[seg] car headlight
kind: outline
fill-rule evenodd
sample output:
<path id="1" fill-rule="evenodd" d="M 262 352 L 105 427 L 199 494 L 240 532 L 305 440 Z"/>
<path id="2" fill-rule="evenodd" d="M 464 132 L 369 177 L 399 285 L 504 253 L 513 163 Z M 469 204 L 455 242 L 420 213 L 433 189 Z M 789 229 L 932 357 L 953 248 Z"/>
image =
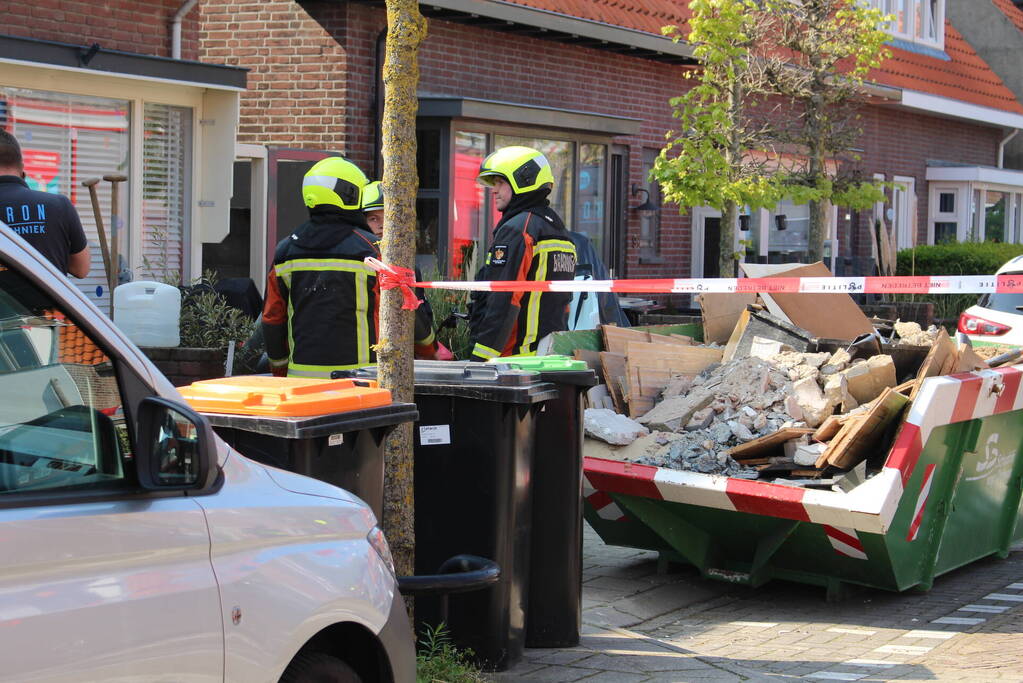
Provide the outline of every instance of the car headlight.
<path id="1" fill-rule="evenodd" d="M 396 573 L 394 561 L 383 531 L 377 527 L 374 527 L 367 536 L 367 540 L 383 561 L 390 570 L 392 574 Z"/>

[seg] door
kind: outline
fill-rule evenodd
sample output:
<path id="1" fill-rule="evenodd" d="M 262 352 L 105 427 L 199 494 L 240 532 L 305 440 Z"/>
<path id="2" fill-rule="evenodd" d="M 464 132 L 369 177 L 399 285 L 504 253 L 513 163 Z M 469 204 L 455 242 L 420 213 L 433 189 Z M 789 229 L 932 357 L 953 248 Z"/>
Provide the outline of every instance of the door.
<path id="1" fill-rule="evenodd" d="M 125 416 L 123 395 L 139 396 L 146 393 L 139 379 L 76 322 L 77 311 L 65 310 L 10 263 L 0 262 L 0 450 L 0 658 L 3 678 L 38 681 L 93 680 L 221 681 L 223 674 L 223 631 L 217 586 L 209 558 L 210 542 L 203 510 L 190 497 L 157 497 L 140 491 L 132 465 L 131 416 Z"/>
<path id="2" fill-rule="evenodd" d="M 627 219 L 626 215 L 627 207 L 625 192 L 627 181 L 628 157 L 628 148 L 621 145 L 613 145 L 611 149 L 609 164 L 608 205 L 608 217 L 609 225 L 607 253 L 603 255 L 609 268 L 611 279 L 624 277 L 625 242 Z"/>

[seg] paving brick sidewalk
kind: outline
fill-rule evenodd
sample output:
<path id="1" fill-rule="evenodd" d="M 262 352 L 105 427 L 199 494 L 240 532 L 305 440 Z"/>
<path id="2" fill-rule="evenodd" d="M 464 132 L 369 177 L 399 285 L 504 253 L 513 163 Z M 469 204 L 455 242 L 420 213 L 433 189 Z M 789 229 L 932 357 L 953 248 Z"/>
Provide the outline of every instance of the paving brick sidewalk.
<path id="1" fill-rule="evenodd" d="M 939 578 L 930 592 L 891 593 L 860 588 L 841 603 L 827 603 L 823 589 L 777 581 L 756 589 L 703 580 L 693 568 L 677 567 L 670 574 L 657 574 L 655 553 L 607 546 L 587 526 L 584 545 L 583 638 L 576 649 L 527 649 L 524 661 L 510 671 L 494 675 L 495 681 L 604 681 L 639 682 L 824 680 L 1023 681 L 1023 551 L 1013 552 L 1007 560 L 987 559 Z"/>

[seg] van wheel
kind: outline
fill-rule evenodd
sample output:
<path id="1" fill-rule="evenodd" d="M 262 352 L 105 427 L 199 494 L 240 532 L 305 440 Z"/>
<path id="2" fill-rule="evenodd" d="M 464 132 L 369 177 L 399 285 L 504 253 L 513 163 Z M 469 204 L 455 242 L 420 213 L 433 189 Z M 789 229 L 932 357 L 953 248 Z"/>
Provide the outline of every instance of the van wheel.
<path id="1" fill-rule="evenodd" d="M 322 652 L 299 652 L 291 662 L 280 679 L 280 683 L 362 683 L 362 680 L 357 673 L 342 660 Z"/>

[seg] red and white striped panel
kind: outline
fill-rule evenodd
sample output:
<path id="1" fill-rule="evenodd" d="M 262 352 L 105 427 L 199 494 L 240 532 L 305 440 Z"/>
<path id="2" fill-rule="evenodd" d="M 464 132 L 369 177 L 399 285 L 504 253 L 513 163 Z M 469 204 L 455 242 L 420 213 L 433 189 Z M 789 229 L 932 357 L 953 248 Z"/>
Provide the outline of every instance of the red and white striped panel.
<path id="1" fill-rule="evenodd" d="M 885 533 L 889 529 L 904 490 L 929 435 L 935 427 L 1023 408 L 1023 365 L 1006 368 L 930 378 L 925 381 L 895 442 L 882 471 L 848 493 L 745 480 L 596 458 L 585 458 L 585 474 L 590 486 L 597 492 L 616 493 L 768 516 L 812 522 L 848 532 Z M 922 487 L 917 512 L 922 516 L 926 508 L 927 487 Z"/>
<path id="2" fill-rule="evenodd" d="M 867 560 L 868 556 L 855 530 L 850 528 L 835 527 L 828 525 L 822 525 L 828 539 L 836 553 L 856 559 Z"/>

